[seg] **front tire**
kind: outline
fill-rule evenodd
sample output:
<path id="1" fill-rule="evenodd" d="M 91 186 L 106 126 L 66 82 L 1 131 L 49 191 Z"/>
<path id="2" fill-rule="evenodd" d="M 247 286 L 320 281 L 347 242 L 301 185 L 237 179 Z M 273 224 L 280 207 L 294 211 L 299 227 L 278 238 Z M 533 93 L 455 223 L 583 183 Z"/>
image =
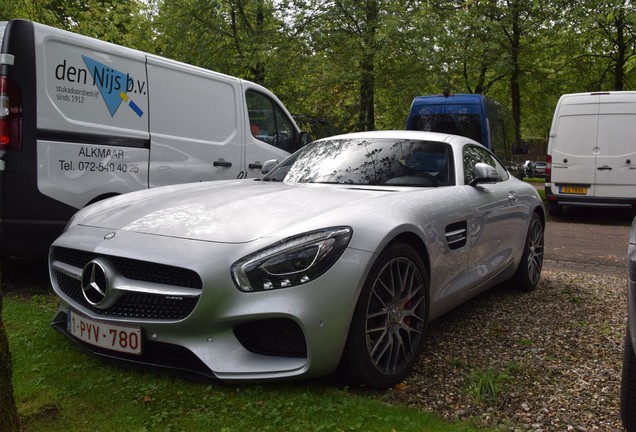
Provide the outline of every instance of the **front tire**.
<path id="1" fill-rule="evenodd" d="M 374 388 L 384 388 L 400 383 L 412 370 L 423 348 L 424 334 L 428 318 L 429 281 L 426 270 L 417 252 L 406 243 L 394 243 L 381 253 L 366 280 L 356 305 L 342 359 L 339 368 L 340 377 L 352 384 L 362 385 Z"/>
<path id="2" fill-rule="evenodd" d="M 542 268 L 544 251 L 544 223 L 539 214 L 535 212 L 532 217 L 529 226 L 524 245 L 524 251 L 518 268 L 513 278 L 515 285 L 524 291 L 531 291 L 535 289 L 538 284 Z"/>
<path id="3" fill-rule="evenodd" d="M 621 380 L 620 403 L 620 410 L 622 423 L 628 432 L 636 432 L 636 356 L 633 349 L 631 341 L 630 332 L 628 326 L 626 333 L 624 344 L 623 362 Z"/>

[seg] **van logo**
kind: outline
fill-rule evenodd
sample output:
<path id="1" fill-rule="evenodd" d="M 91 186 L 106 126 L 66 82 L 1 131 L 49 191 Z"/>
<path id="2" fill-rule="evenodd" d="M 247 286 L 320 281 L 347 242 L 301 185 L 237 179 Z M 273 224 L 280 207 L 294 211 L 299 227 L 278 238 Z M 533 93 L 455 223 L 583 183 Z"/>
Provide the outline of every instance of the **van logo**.
<path id="1" fill-rule="evenodd" d="M 122 102 L 128 105 L 139 117 L 143 117 L 143 112 L 139 106 L 127 95 L 130 92 L 145 94 L 145 82 L 137 81 L 136 83 L 131 76 L 109 67 L 86 56 L 81 55 L 93 79 L 94 84 L 98 89 L 112 117 L 114 116 Z"/>

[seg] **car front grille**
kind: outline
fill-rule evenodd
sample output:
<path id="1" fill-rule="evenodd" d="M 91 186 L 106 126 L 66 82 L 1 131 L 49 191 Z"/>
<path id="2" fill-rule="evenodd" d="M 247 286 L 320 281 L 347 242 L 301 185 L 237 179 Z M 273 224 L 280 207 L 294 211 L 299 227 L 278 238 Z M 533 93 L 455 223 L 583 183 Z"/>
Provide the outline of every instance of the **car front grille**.
<path id="1" fill-rule="evenodd" d="M 126 293 L 111 307 L 105 310 L 97 308 L 88 303 L 82 292 L 81 281 L 55 268 L 52 273 L 60 290 L 76 303 L 98 315 L 106 316 L 164 320 L 177 320 L 185 318 L 192 312 L 198 301 L 199 296 L 189 297 L 167 296 L 162 294 L 130 292 Z M 107 258 L 123 276 L 129 279 L 144 282 L 202 290 L 202 283 L 200 278 L 194 271 L 182 268 L 120 257 L 103 255 L 66 248 L 54 248 L 52 256 L 53 260 L 75 267 L 81 272 L 88 262 L 99 257 Z"/>

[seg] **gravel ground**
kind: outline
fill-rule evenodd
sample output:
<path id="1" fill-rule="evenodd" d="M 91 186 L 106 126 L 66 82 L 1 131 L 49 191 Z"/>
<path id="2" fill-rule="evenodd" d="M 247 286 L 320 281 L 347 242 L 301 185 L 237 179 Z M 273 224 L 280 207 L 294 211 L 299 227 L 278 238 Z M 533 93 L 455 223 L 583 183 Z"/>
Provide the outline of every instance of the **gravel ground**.
<path id="1" fill-rule="evenodd" d="M 471 420 L 495 430 L 545 432 L 552 431 L 605 432 L 622 431 L 619 410 L 620 379 L 624 333 L 626 322 L 626 268 L 622 266 L 602 266 L 569 262 L 545 261 L 541 280 L 536 291 L 528 293 L 497 286 L 430 324 L 425 350 L 417 367 L 404 384 L 383 393 L 381 397 L 391 403 L 410 406 L 435 413 L 447 419 Z M 45 270 L 45 262 L 16 261 L 11 264 L 3 281 L 3 288 L 9 290 L 23 285 L 48 287 L 46 272 L 32 271 L 34 265 Z M 472 374 L 490 372 L 503 379 L 497 384 L 500 392 L 494 401 L 476 402 L 470 391 Z"/>
<path id="2" fill-rule="evenodd" d="M 395 387 L 383 396 L 389 401 L 434 412 L 448 419 L 472 419 L 485 426 L 504 431 L 622 431 L 619 410 L 619 399 L 624 331 L 626 323 L 626 271 L 623 267 L 607 268 L 573 268 L 566 263 L 546 261 L 539 286 L 535 291 L 526 294 L 501 286 L 481 295 L 431 324 L 424 353 L 414 372 L 404 384 Z M 473 376 L 489 373 L 500 390 L 495 400 L 487 400 L 477 403 L 470 390 Z"/>

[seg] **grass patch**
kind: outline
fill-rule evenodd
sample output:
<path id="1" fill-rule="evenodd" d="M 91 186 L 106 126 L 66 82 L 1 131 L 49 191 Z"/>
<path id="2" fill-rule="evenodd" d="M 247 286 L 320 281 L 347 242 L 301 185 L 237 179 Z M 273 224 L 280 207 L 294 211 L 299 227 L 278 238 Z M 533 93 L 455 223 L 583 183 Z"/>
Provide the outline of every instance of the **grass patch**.
<path id="1" fill-rule="evenodd" d="M 542 201 L 546 201 L 546 194 L 545 190 L 541 189 L 536 191 L 538 192 L 539 195 L 542 200 Z"/>
<path id="2" fill-rule="evenodd" d="M 485 402 L 488 403 L 494 403 L 497 399 L 501 391 L 501 384 L 510 381 L 511 377 L 506 373 L 499 373 L 493 369 L 488 369 L 486 370 L 476 370 L 472 372 L 469 378 L 469 385 L 468 390 L 471 397 L 475 403 L 479 405 Z"/>
<path id="3" fill-rule="evenodd" d="M 526 181 L 532 183 L 545 183 L 545 178 L 537 177 L 533 177 L 527 178 L 529 177 L 524 177 L 524 181 Z"/>
<path id="4" fill-rule="evenodd" d="M 484 430 L 465 423 L 448 423 L 431 414 L 404 407 L 391 406 L 381 402 L 377 393 L 350 390 L 339 386 L 329 379 L 277 384 L 254 384 L 232 385 L 218 383 L 189 381 L 170 375 L 141 372 L 107 364 L 79 349 L 49 326 L 56 306 L 54 296 L 20 296 L 9 294 L 4 296 L 4 317 L 12 352 L 15 394 L 23 432 L 60 430 L 69 432 L 89 430 L 93 432 L 118 430 L 146 432 L 154 431 L 171 432 L 204 430 L 225 432 L 244 431 L 424 431 L 431 432 L 452 430 L 465 432 Z"/>

